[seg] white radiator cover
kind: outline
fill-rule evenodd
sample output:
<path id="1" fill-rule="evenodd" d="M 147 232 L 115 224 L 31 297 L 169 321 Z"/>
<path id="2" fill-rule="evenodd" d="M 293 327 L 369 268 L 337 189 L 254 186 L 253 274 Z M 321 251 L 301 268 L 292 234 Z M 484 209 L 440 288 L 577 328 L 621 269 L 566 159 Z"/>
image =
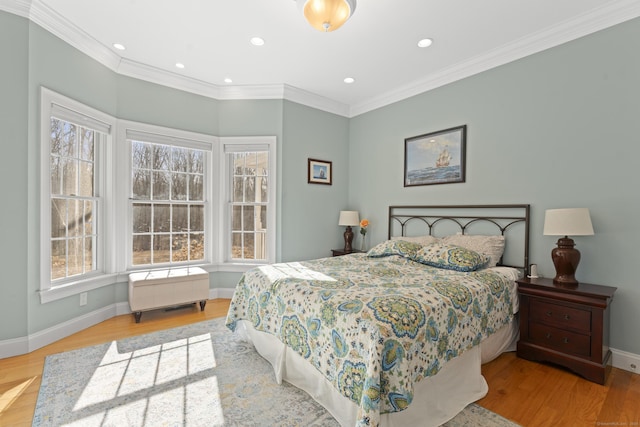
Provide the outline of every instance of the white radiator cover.
<path id="1" fill-rule="evenodd" d="M 207 300 L 209 296 L 209 273 L 198 267 L 183 268 L 131 273 L 129 277 L 129 302 L 132 312 L 137 312 Z"/>

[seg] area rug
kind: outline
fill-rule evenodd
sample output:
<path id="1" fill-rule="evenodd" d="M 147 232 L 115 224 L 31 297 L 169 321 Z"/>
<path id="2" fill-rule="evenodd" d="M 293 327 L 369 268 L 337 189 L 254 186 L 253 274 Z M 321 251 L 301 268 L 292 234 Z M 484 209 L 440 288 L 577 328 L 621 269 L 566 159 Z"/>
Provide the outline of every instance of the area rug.
<path id="1" fill-rule="evenodd" d="M 49 356 L 46 359 L 32 426 L 207 426 L 262 427 L 266 426 L 335 427 L 339 425 L 328 412 L 304 392 L 284 382 L 280 385 L 276 383 L 271 365 L 256 352 L 253 346 L 243 341 L 224 326 L 224 318 L 216 319 Z M 476 426 L 511 427 L 515 424 L 475 404 L 471 404 L 445 425 L 449 427 Z"/>

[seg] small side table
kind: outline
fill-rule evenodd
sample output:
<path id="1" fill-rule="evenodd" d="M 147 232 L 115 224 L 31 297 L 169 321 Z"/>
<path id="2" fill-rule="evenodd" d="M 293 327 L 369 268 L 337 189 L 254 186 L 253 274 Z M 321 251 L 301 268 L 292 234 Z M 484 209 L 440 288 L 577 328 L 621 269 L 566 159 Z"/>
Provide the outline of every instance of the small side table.
<path id="1" fill-rule="evenodd" d="M 343 249 L 332 249 L 332 255 L 333 257 L 346 255 L 356 253 L 364 253 L 367 251 L 364 251 L 353 249 L 350 251 L 346 251 Z"/>
<path id="2" fill-rule="evenodd" d="M 611 352 L 609 348 L 609 306 L 615 292 L 615 287 L 583 283 L 573 286 L 560 285 L 554 284 L 552 279 L 540 278 L 525 278 L 517 280 L 520 303 L 520 339 L 517 344 L 517 356 L 529 360 L 551 362 L 565 367 L 593 382 L 604 384 L 611 368 Z"/>

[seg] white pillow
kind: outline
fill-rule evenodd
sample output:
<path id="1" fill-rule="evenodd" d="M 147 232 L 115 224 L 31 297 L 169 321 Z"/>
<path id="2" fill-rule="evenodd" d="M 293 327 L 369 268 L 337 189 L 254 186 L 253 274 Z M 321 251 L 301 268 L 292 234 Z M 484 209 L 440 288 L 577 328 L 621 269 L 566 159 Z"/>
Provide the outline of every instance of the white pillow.
<path id="1" fill-rule="evenodd" d="M 402 236 L 397 236 L 391 237 L 391 240 L 401 240 L 410 242 L 417 243 L 423 246 L 427 246 L 440 241 L 440 239 L 436 237 L 429 235 L 423 236 L 410 237 Z"/>
<path id="2" fill-rule="evenodd" d="M 505 238 L 501 235 L 488 236 L 482 235 L 466 235 L 459 234 L 447 236 L 442 238 L 442 242 L 446 244 L 455 245 L 486 255 L 490 258 L 489 264 L 486 266 L 491 267 L 496 266 L 503 254 L 505 245 Z"/>

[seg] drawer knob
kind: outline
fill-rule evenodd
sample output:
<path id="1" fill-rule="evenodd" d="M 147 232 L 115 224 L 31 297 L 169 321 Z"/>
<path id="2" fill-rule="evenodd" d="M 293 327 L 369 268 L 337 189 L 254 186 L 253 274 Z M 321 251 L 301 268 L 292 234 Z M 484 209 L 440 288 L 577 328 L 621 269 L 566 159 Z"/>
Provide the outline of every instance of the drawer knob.
<path id="1" fill-rule="evenodd" d="M 553 312 L 552 314 L 552 311 L 547 311 L 546 314 L 548 316 L 552 316 Z"/>
<path id="2" fill-rule="evenodd" d="M 549 339 L 551 338 L 551 334 L 550 333 L 546 333 L 546 338 Z"/>
<path id="3" fill-rule="evenodd" d="M 569 314 L 565 314 L 564 317 L 565 320 L 569 320 L 570 319 L 570 315 Z"/>
<path id="4" fill-rule="evenodd" d="M 569 339 L 566 337 L 564 337 L 562 341 L 566 344 L 569 343 Z"/>

